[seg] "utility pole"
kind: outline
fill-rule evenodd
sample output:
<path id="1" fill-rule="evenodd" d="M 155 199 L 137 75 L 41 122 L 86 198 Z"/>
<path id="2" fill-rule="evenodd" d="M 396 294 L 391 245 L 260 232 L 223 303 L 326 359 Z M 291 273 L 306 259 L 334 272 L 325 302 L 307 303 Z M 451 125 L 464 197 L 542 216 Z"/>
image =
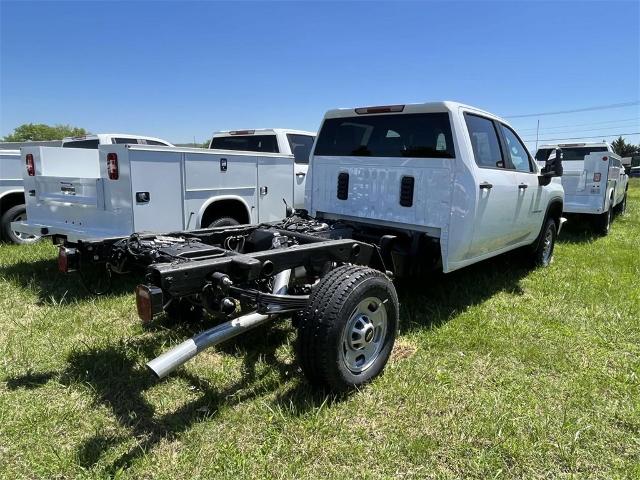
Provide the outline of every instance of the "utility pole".
<path id="1" fill-rule="evenodd" d="M 538 118 L 537 122 L 536 137 L 536 146 L 535 148 L 537 152 L 538 147 L 539 129 L 540 122 Z"/>

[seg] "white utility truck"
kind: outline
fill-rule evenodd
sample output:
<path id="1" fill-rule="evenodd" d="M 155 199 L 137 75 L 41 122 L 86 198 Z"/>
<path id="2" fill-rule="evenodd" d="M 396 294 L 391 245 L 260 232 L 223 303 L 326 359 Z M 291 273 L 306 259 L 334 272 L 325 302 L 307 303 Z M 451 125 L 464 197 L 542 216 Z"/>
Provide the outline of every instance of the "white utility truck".
<path id="1" fill-rule="evenodd" d="M 171 314 L 207 312 L 226 321 L 186 341 L 147 364 L 154 373 L 162 378 L 204 349 L 267 322 L 292 317 L 298 330 L 297 351 L 302 369 L 312 383 L 340 392 L 362 385 L 381 373 L 390 355 L 398 330 L 399 302 L 391 277 L 426 272 L 436 267 L 449 272 L 519 247 L 527 248 L 533 264 L 545 266 L 551 262 L 556 238 L 562 224 L 563 189 L 556 177 L 562 169 L 560 155 L 540 170 L 515 131 L 503 120 L 487 112 L 451 101 L 410 105 L 398 105 L 331 110 L 325 115 L 311 158 L 306 191 L 308 209 L 271 224 L 230 226 L 161 234 L 140 234 L 98 241 L 81 241 L 61 246 L 57 265 L 63 271 L 81 270 L 86 263 L 100 262 L 111 272 L 124 273 L 136 266 L 146 266 L 145 283 L 135 289 L 139 317 L 147 323 L 163 311 Z"/>
<path id="2" fill-rule="evenodd" d="M 259 152 L 266 153 L 275 153 L 287 156 L 293 156 L 295 175 L 294 198 L 293 205 L 296 209 L 304 209 L 305 181 L 311 149 L 315 139 L 316 134 L 307 130 L 277 129 L 266 129 L 223 131 L 214 133 L 209 148 L 214 149 Z"/>
<path id="3" fill-rule="evenodd" d="M 590 215 L 595 227 L 603 235 L 608 234 L 614 211 L 623 213 L 626 208 L 628 181 L 628 177 L 623 166 L 621 157 L 614 153 L 609 143 L 596 143 L 554 144 L 540 146 L 536 153 L 536 160 L 541 165 L 554 156 L 557 148 L 562 150 L 564 171 L 562 178 L 562 183 L 565 193 L 564 212 L 568 214 Z"/>
<path id="4" fill-rule="evenodd" d="M 299 177 L 304 182 L 304 172 L 298 171 L 305 163 L 295 161 L 294 150 L 299 154 L 295 136 L 314 136 L 309 132 L 270 130 L 243 130 L 217 133 L 211 142 L 212 147 L 220 146 L 224 149 L 203 149 L 121 142 L 99 146 L 97 151 L 80 148 L 24 148 L 22 153 L 26 167 L 24 175 L 28 220 L 14 224 L 14 230 L 27 234 L 53 236 L 72 242 L 80 240 L 119 237 L 142 231 L 169 231 L 281 220 L 286 216 L 287 206 L 293 206 Z"/>
<path id="5" fill-rule="evenodd" d="M 30 243 L 39 239 L 39 235 L 18 232 L 12 229 L 11 223 L 26 220 L 26 209 L 23 182 L 23 176 L 25 172 L 25 164 L 19 150 L 0 150 L 0 237 L 6 241 L 19 244 Z M 86 155 L 88 162 L 97 165 L 98 159 L 96 151 L 99 145 L 121 144 L 125 143 L 172 146 L 170 143 L 158 138 L 145 136 L 126 134 L 94 134 L 78 137 L 69 137 L 57 142 L 25 142 L 16 145 L 16 148 L 47 146 L 53 148 L 60 146 L 64 148 L 76 148 L 91 149 L 95 152 Z"/>

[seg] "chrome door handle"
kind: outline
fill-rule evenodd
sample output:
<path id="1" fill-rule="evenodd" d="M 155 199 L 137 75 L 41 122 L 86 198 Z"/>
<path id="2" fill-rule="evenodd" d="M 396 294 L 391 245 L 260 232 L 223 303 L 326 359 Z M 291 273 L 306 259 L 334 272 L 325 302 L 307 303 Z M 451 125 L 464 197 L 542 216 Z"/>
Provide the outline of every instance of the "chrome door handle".
<path id="1" fill-rule="evenodd" d="M 491 183 L 487 182 L 482 182 L 479 186 L 479 187 L 482 191 L 483 189 L 490 190 L 493 186 Z"/>
<path id="2" fill-rule="evenodd" d="M 523 184 L 519 184 L 518 188 L 523 190 L 528 188 L 528 184 L 521 183 Z"/>
<path id="3" fill-rule="evenodd" d="M 295 175 L 298 176 L 303 177 L 307 174 L 304 172 L 297 172 Z"/>

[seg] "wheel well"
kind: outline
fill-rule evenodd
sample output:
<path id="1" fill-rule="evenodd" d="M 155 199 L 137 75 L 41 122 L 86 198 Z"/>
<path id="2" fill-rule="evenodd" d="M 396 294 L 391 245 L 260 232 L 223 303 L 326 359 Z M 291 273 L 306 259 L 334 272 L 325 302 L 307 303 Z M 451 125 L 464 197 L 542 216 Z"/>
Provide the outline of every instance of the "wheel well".
<path id="1" fill-rule="evenodd" d="M 17 205 L 25 204 L 25 200 L 24 193 L 20 192 L 14 192 L 7 194 L 0 199 L 0 215 L 4 214 L 8 210 L 13 207 Z"/>
<path id="2" fill-rule="evenodd" d="M 215 220 L 222 217 L 230 217 L 235 219 L 241 224 L 250 224 L 250 218 L 249 213 L 243 203 L 238 200 L 229 199 L 213 201 L 206 209 L 202 216 L 200 223 L 200 227 L 206 227 Z"/>
<path id="3" fill-rule="evenodd" d="M 560 201 L 554 201 L 550 206 L 548 211 L 547 218 L 551 218 L 554 219 L 557 229 L 560 225 L 560 219 L 562 214 L 563 208 L 563 203 Z M 544 224 L 543 227 L 544 229 Z"/>

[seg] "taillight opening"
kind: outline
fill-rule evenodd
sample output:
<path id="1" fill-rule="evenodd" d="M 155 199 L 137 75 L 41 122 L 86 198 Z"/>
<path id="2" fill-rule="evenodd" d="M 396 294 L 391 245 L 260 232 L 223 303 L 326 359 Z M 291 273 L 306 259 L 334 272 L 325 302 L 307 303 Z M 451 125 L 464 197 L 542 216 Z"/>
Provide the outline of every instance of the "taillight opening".
<path id="1" fill-rule="evenodd" d="M 593 181 L 596 182 L 600 182 L 601 180 L 601 173 L 594 173 L 593 177 Z"/>
<path id="2" fill-rule="evenodd" d="M 29 176 L 35 176 L 35 166 L 33 154 L 27 154 L 26 157 L 26 167 L 28 175 Z"/>
<path id="3" fill-rule="evenodd" d="M 107 153 L 107 168 L 108 178 L 111 180 L 118 180 L 119 176 L 119 171 L 118 158 L 116 153 Z"/>
<path id="4" fill-rule="evenodd" d="M 138 285 L 135 291 L 137 312 L 139 317 L 143 323 L 148 323 L 152 321 L 155 315 L 162 313 L 163 309 L 163 296 L 161 288 L 144 285 Z"/>

